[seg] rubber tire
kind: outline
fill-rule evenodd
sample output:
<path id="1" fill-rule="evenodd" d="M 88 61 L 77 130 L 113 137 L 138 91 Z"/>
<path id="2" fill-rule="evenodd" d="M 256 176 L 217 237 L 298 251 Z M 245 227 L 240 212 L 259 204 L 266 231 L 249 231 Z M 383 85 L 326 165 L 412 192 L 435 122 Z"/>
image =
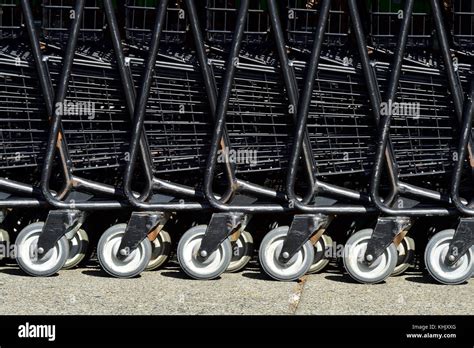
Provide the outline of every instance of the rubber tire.
<path id="1" fill-rule="evenodd" d="M 280 226 L 267 233 L 263 239 L 259 249 L 259 260 L 262 268 L 271 278 L 282 281 L 293 281 L 299 279 L 307 273 L 313 263 L 314 257 L 314 247 L 309 239 L 298 252 L 292 257 L 288 263 L 282 265 L 277 259 L 285 238 L 288 234 L 289 228 L 288 226 Z M 299 266 L 292 273 L 284 274 L 278 269 L 287 269 L 295 264 L 299 260 L 301 261 Z M 269 252 L 274 254 L 272 258 L 272 255 L 268 255 Z M 272 252 L 269 248 L 275 248 Z M 274 243 L 279 243 L 275 247 Z"/>
<path id="2" fill-rule="evenodd" d="M 102 269 L 110 275 L 119 278 L 129 278 L 136 277 L 145 270 L 150 260 L 152 252 L 151 242 L 146 237 L 138 246 L 125 260 L 126 262 L 119 260 L 116 255 L 127 226 L 126 224 L 118 224 L 113 226 L 112 226 L 104 232 L 99 240 L 97 247 L 97 256 Z M 139 257 L 138 261 L 134 268 L 122 270 L 119 268 L 129 265 L 131 261 L 134 261 L 137 256 Z M 115 244 L 112 246 L 108 245 L 111 241 L 112 237 Z M 113 250 L 106 250 L 110 248 Z"/>
<path id="3" fill-rule="evenodd" d="M 370 239 L 374 229 L 364 229 L 353 234 L 348 240 L 344 248 L 344 253 L 343 260 L 345 269 L 353 279 L 360 283 L 367 284 L 374 284 L 382 282 L 392 274 L 397 262 L 397 247 L 392 242 L 389 246 L 379 258 L 379 259 L 375 261 L 371 267 L 375 264 L 376 266 L 385 259 L 385 267 L 380 271 L 374 275 L 369 272 L 365 275 L 360 272 L 361 270 L 358 266 L 364 263 L 360 261 L 360 257 L 363 257 L 363 253 L 365 253 L 366 246 L 360 250 L 358 255 L 352 254 L 352 249 L 355 244 L 357 246 L 363 243 L 367 244 L 368 240 Z M 354 264 L 351 258 L 355 256 L 358 261 Z"/>
<path id="4" fill-rule="evenodd" d="M 239 236 L 238 240 L 234 242 L 231 242 L 232 250 L 232 256 L 231 261 L 226 271 L 227 273 L 237 272 L 245 268 L 251 259 L 253 254 L 254 243 L 252 235 L 246 231 L 242 231 Z M 240 255 L 235 255 L 235 250 L 237 247 L 239 251 L 241 251 Z M 243 246 L 239 248 L 238 244 L 239 242 Z"/>
<path id="5" fill-rule="evenodd" d="M 75 234 L 72 239 L 73 240 L 68 240 L 69 248 L 69 256 L 63 268 L 64 269 L 70 269 L 76 267 L 85 258 L 89 244 L 89 239 L 88 235 L 85 230 L 79 229 Z M 72 241 L 75 241 L 77 243 L 77 247 L 72 247 Z"/>
<path id="6" fill-rule="evenodd" d="M 410 236 L 405 236 L 397 248 L 397 256 L 398 254 L 397 264 L 391 276 L 397 276 L 401 275 L 410 268 L 413 264 L 415 253 L 415 241 Z M 401 245 L 405 251 L 405 255 L 400 255 L 400 251 Z"/>
<path id="7" fill-rule="evenodd" d="M 214 252 L 202 263 L 197 256 L 197 252 L 207 229 L 207 225 L 199 225 L 189 229 L 181 238 L 178 244 L 177 253 L 178 261 L 183 271 L 191 278 L 199 280 L 209 280 L 218 278 L 228 268 L 231 261 L 232 253 L 232 248 L 230 240 L 228 238 L 224 240 L 215 252 Z M 206 270 L 206 263 L 212 263 L 217 256 L 217 267 L 213 270 Z M 189 249 L 189 243 L 195 243 L 195 244 L 192 250 Z M 200 271 L 195 270 L 201 266 L 203 266 Z M 187 255 L 190 250 L 192 255 Z"/>
<path id="8" fill-rule="evenodd" d="M 15 242 L 16 248 L 16 261 L 20 268 L 26 273 L 32 276 L 43 277 L 50 276 L 57 273 L 65 264 L 69 254 L 69 244 L 66 236 L 61 237 L 56 243 L 54 247 L 49 251 L 41 261 L 43 265 L 50 260 L 49 256 L 57 255 L 55 262 L 52 263 L 49 268 L 42 270 L 36 269 L 30 265 L 32 256 L 30 252 L 23 250 L 26 247 L 22 245 L 31 238 L 37 239 L 29 242 L 31 248 L 32 243 L 36 243 L 39 236 L 42 232 L 44 226 L 44 222 L 37 222 L 29 225 L 22 229 L 18 235 Z"/>
<path id="9" fill-rule="evenodd" d="M 325 253 L 328 246 L 333 244 L 333 242 L 331 237 L 323 234 L 315 245 L 313 245 L 314 249 L 314 260 L 307 273 L 310 274 L 314 274 L 320 272 L 325 268 L 326 268 L 330 261 L 330 259 L 326 257 Z"/>
<path id="10" fill-rule="evenodd" d="M 152 249 L 151 259 L 145 269 L 145 271 L 150 271 L 155 270 L 164 265 L 169 259 L 171 252 L 171 237 L 169 233 L 165 230 L 161 230 L 155 239 L 156 240 L 150 241 Z"/>
<path id="11" fill-rule="evenodd" d="M 440 283 L 448 285 L 457 285 L 468 281 L 472 277 L 474 270 L 474 246 L 471 246 L 469 250 L 461 258 L 456 264 L 460 266 L 459 262 L 465 263 L 465 271 L 455 278 L 451 278 L 447 277 L 440 266 L 446 267 L 444 264 L 444 256 L 442 255 L 445 247 L 446 251 L 454 235 L 455 231 L 454 229 L 448 229 L 435 234 L 429 241 L 426 247 L 424 257 L 426 267 L 429 273 L 434 279 Z M 430 254 L 435 252 L 440 252 L 439 258 Z M 439 261 L 434 264 L 433 261 Z M 444 248 L 440 251 L 439 248 Z"/>
<path id="12" fill-rule="evenodd" d="M 5 256 L 6 258 L 9 254 L 10 240 L 9 234 L 6 230 L 2 229 L 0 229 L 0 243 L 2 243 L 5 245 L 5 249 L 2 251 L 6 253 L 5 255 L 1 254 L 0 255 L 0 260 L 4 259 Z"/>

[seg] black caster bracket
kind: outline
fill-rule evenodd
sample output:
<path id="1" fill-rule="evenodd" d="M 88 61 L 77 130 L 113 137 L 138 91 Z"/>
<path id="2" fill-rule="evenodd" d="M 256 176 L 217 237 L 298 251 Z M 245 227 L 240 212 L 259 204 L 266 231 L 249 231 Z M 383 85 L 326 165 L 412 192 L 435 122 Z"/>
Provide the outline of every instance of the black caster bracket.
<path id="1" fill-rule="evenodd" d="M 247 225 L 248 215 L 241 213 L 214 213 L 211 218 L 199 249 L 198 254 L 202 259 L 207 259 L 213 252 L 217 250 L 220 244 L 233 233 L 243 226 Z"/>
<path id="2" fill-rule="evenodd" d="M 378 220 L 368 244 L 364 257 L 366 262 L 370 265 L 382 255 L 386 249 L 393 241 L 396 236 L 403 231 L 407 231 L 412 225 L 412 219 L 408 217 L 380 217 Z"/>
<path id="3" fill-rule="evenodd" d="M 163 212 L 133 212 L 128 223 L 117 254 L 117 259 L 123 260 L 132 253 L 147 236 L 151 232 L 159 225 L 164 225 L 168 219 L 169 215 Z"/>
<path id="4" fill-rule="evenodd" d="M 41 259 L 47 252 L 53 248 L 57 241 L 67 234 L 73 235 L 82 225 L 86 216 L 85 212 L 77 210 L 51 210 L 49 213 L 42 231 L 38 239 L 37 249 L 38 259 Z"/>
<path id="5" fill-rule="evenodd" d="M 286 237 L 278 258 L 281 263 L 287 263 L 303 246 L 311 237 L 318 230 L 329 223 L 328 216 L 320 214 L 315 215 L 309 214 L 295 215 L 289 230 L 287 237 Z"/>
<path id="6" fill-rule="evenodd" d="M 474 242 L 474 218 L 461 218 L 449 247 L 448 252 L 444 261 L 446 265 L 452 265 L 459 261 L 462 256 L 465 255 Z"/>

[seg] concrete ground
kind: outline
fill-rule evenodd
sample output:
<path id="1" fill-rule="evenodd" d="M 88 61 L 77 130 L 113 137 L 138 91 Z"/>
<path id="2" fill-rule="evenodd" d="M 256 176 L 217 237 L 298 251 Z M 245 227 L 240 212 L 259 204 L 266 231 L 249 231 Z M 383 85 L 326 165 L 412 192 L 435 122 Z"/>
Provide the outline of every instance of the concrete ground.
<path id="1" fill-rule="evenodd" d="M 384 314 L 431 314 L 436 315 L 473 314 L 474 302 L 474 280 L 460 286 L 445 286 L 434 283 L 428 275 L 417 272 L 412 272 L 400 277 L 389 278 L 385 283 L 377 285 L 361 285 L 354 282 L 333 265 L 321 274 L 306 276 L 298 282 L 279 282 L 271 280 L 261 272 L 256 262 L 252 262 L 248 268 L 236 274 L 223 274 L 220 279 L 211 281 L 198 281 L 189 279 L 179 268 L 177 263 L 171 262 L 164 269 L 145 273 L 134 279 L 114 279 L 105 274 L 94 261 L 86 267 L 62 271 L 57 275 L 47 278 L 35 278 L 27 276 L 15 265 L 1 265 L 0 270 L 0 313 L 25 315 L 62 314 L 224 314 Z"/>

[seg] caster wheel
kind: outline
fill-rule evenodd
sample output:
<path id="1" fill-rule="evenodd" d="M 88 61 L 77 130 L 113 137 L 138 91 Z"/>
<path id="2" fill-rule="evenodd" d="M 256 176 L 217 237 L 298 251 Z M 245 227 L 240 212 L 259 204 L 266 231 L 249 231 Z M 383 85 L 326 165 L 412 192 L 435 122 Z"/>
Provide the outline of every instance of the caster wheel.
<path id="1" fill-rule="evenodd" d="M 118 278 L 129 278 L 137 276 L 144 271 L 150 261 L 152 250 L 151 242 L 147 239 L 144 239 L 134 251 L 123 260 L 117 259 L 117 253 L 126 229 L 126 224 L 119 224 L 111 227 L 102 234 L 97 246 L 97 257 L 102 268 L 109 274 Z"/>
<path id="2" fill-rule="evenodd" d="M 65 264 L 69 254 L 69 244 L 65 235 L 56 243 L 54 247 L 50 250 L 39 260 L 37 256 L 37 245 L 38 239 L 42 231 L 44 224 L 43 222 L 38 222 L 26 226 L 18 235 L 15 243 L 17 251 L 16 259 L 19 266 L 25 273 L 34 276 L 49 276 L 58 272 Z"/>
<path id="3" fill-rule="evenodd" d="M 473 274 L 474 270 L 474 264 L 473 260 L 474 256 L 474 245 L 453 265 L 451 266 L 446 265 L 444 261 L 451 241 L 455 232 L 454 228 L 449 230 L 445 230 L 435 234 L 429 241 L 426 247 L 424 257 L 426 266 L 430 274 L 434 279 L 443 284 L 460 284 L 469 280 Z"/>
<path id="4" fill-rule="evenodd" d="M 328 265 L 330 260 L 325 254 L 327 248 L 333 244 L 332 238 L 326 235 L 322 235 L 318 241 L 314 246 L 314 259 L 312 264 L 309 269 L 308 273 L 311 274 L 317 273 L 321 271 Z"/>
<path id="5" fill-rule="evenodd" d="M 231 241 L 227 239 L 205 260 L 198 256 L 198 251 L 207 228 L 205 225 L 199 225 L 190 229 L 183 235 L 178 244 L 177 255 L 180 266 L 187 275 L 195 279 L 214 279 L 220 276 L 228 268 L 231 261 L 232 253 Z"/>
<path id="6" fill-rule="evenodd" d="M 164 264 L 168 260 L 171 253 L 171 239 L 170 234 L 166 231 L 162 230 L 153 241 L 150 241 L 152 249 L 151 258 L 148 264 L 145 269 L 147 271 L 155 270 Z"/>
<path id="7" fill-rule="evenodd" d="M 411 237 L 405 236 L 402 240 L 400 244 L 398 245 L 397 250 L 398 255 L 397 264 L 391 276 L 396 276 L 401 275 L 409 268 L 413 265 L 414 256 L 415 250 L 415 241 Z"/>
<path id="8" fill-rule="evenodd" d="M 0 229 L 0 244 L 4 245 L 4 247 L 1 253 L 0 254 L 0 260 L 4 259 L 8 254 L 10 245 L 9 244 L 10 240 L 8 232 L 6 230 Z"/>
<path id="9" fill-rule="evenodd" d="M 236 272 L 242 270 L 248 263 L 251 259 L 253 252 L 253 238 L 249 232 L 243 231 L 235 242 L 231 242 L 232 250 L 232 256 L 231 261 L 226 271 L 227 272 Z"/>
<path id="10" fill-rule="evenodd" d="M 69 248 L 69 257 L 62 269 L 70 269 L 76 266 L 85 258 L 89 243 L 89 238 L 85 230 L 79 229 L 72 239 L 68 240 Z"/>
<path id="11" fill-rule="evenodd" d="M 358 282 L 370 284 L 375 283 L 379 283 L 383 281 L 392 274 L 397 262 L 397 249 L 393 243 L 386 249 L 382 255 L 369 266 L 364 259 L 365 252 L 373 231 L 372 229 L 364 229 L 353 234 L 348 240 L 345 246 L 343 260 L 345 268 L 351 277 Z"/>
<path id="12" fill-rule="evenodd" d="M 299 251 L 286 263 L 281 263 L 278 259 L 281 250 L 285 239 L 288 233 L 289 227 L 287 226 L 281 226 L 269 232 L 262 241 L 259 251 L 259 257 L 260 263 L 264 271 L 271 277 L 276 280 L 287 281 L 297 280 L 308 272 L 314 260 L 314 248 L 311 242 L 307 241 Z"/>

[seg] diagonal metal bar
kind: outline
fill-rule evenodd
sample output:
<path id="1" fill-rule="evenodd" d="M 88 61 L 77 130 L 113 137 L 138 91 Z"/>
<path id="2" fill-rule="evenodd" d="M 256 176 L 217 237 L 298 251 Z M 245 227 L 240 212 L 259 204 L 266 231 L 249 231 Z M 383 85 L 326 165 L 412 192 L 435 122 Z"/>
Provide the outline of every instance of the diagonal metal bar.
<path id="1" fill-rule="evenodd" d="M 381 100 L 380 93 L 374 71 L 371 67 L 365 41 L 365 37 L 362 24 L 357 6 L 356 0 L 349 0 L 348 3 L 354 30 L 356 37 L 365 78 L 369 91 L 371 105 L 376 116 L 380 120 L 378 132 L 378 136 L 377 149 L 371 186 L 371 196 L 377 207 L 385 213 L 391 215 L 419 216 L 426 215 L 448 215 L 455 214 L 455 210 L 450 208 L 427 208 L 395 209 L 387 206 L 378 195 L 378 186 L 380 178 L 384 155 L 388 145 L 390 125 L 390 118 L 386 117 L 382 119 L 380 116 L 380 104 Z M 404 26 L 399 37 L 397 45 L 397 49 L 404 49 L 409 25 L 408 18 L 402 22 Z M 397 70 L 401 68 L 401 59 L 398 65 L 391 71 L 392 76 L 390 80 L 393 85 L 391 94 L 393 93 L 398 82 L 397 74 L 401 73 Z M 411 7 L 408 2 L 408 9 Z M 402 57 L 398 55 L 398 60 Z"/>

